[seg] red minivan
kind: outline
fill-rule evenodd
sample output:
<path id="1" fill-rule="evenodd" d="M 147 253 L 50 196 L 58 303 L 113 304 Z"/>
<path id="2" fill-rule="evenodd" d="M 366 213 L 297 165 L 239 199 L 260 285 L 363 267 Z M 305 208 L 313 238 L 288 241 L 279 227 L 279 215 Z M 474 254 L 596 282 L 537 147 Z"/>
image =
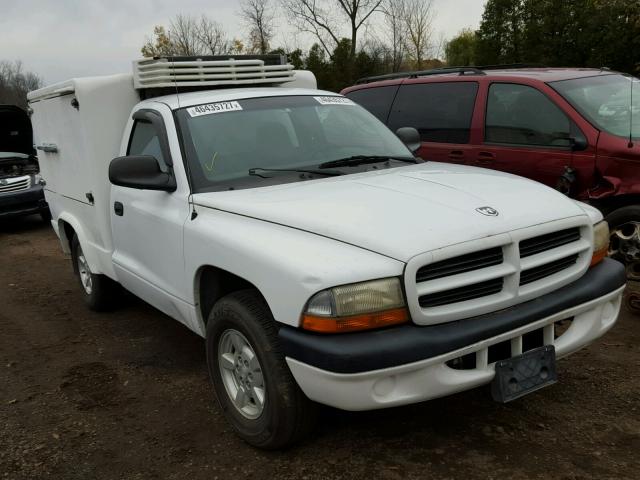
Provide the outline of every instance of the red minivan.
<path id="1" fill-rule="evenodd" d="M 401 127 L 414 127 L 419 131 L 423 145 L 417 154 L 426 160 L 472 165 L 509 172 L 539 181 L 600 208 L 611 226 L 611 255 L 621 260 L 636 272 L 640 271 L 640 236 L 640 79 L 605 69 L 498 67 L 466 67 L 394 74 L 363 79 L 342 93 L 369 110 L 394 131 Z"/>

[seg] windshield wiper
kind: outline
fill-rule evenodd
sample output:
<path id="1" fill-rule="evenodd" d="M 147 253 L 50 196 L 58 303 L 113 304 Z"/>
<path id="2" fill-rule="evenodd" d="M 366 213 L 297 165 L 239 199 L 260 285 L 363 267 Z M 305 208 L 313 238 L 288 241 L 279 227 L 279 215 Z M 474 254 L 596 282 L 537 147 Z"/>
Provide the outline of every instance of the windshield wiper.
<path id="1" fill-rule="evenodd" d="M 413 157 L 407 157 L 375 155 L 356 155 L 350 157 L 329 161 L 320 164 L 318 168 L 322 169 L 349 166 L 353 166 L 383 162 L 394 160 L 410 163 L 421 163 L 420 159 Z"/>
<path id="2" fill-rule="evenodd" d="M 258 176 L 264 178 L 271 178 L 269 177 L 264 177 L 257 172 L 259 171 L 270 172 L 299 173 L 316 174 L 326 176 L 339 176 L 344 174 L 342 172 L 321 170 L 311 169 L 290 169 L 266 168 L 256 167 L 254 168 L 250 168 L 248 172 L 250 176 L 251 175 Z"/>

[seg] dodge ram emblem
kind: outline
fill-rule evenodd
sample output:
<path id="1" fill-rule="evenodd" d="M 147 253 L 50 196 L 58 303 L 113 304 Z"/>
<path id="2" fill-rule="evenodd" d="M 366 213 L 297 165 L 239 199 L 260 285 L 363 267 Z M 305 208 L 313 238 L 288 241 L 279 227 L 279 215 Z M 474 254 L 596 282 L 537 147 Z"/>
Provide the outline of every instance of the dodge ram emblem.
<path id="1" fill-rule="evenodd" d="M 8 185 L 8 181 L 5 179 L 0 179 L 0 185 L 4 186 L 7 185 Z"/>
<path id="2" fill-rule="evenodd" d="M 491 207 L 487 206 L 483 206 L 476 209 L 476 211 L 484 215 L 489 216 L 498 216 L 499 212 L 495 209 Z"/>

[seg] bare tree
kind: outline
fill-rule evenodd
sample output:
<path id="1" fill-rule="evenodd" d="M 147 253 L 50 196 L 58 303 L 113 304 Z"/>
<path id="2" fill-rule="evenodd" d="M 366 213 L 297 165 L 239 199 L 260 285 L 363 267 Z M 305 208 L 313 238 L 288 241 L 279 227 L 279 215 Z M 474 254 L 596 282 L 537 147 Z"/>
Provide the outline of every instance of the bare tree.
<path id="1" fill-rule="evenodd" d="M 213 55 L 219 55 L 229 53 L 230 49 L 229 41 L 227 40 L 226 33 L 220 24 L 210 19 L 205 15 L 202 16 L 196 30 L 196 34 L 199 45 L 199 50 L 203 53 Z"/>
<path id="2" fill-rule="evenodd" d="M 140 50 L 145 57 L 164 56 L 187 56 L 218 55 L 230 53 L 234 46 L 229 41 L 222 26 L 205 15 L 199 17 L 184 15 L 177 15 L 170 23 L 169 30 L 162 26 L 154 27 L 154 38 L 147 37 L 146 42 Z"/>
<path id="3" fill-rule="evenodd" d="M 240 16 L 250 29 L 249 34 L 252 50 L 261 54 L 266 54 L 269 50 L 270 42 L 274 34 L 274 23 L 275 17 L 271 0 L 241 0 L 240 5 Z"/>
<path id="4" fill-rule="evenodd" d="M 198 22 L 196 18 L 188 15 L 178 14 L 170 23 L 169 32 L 169 36 L 174 48 L 176 55 L 192 56 L 200 54 L 198 33 Z"/>
<path id="5" fill-rule="evenodd" d="M 401 69 L 405 54 L 406 34 L 405 21 L 405 0 L 386 0 L 380 5 L 380 10 L 384 15 L 384 20 L 385 28 L 387 33 L 385 41 L 389 48 L 391 68 L 392 72 L 396 72 Z"/>
<path id="6" fill-rule="evenodd" d="M 350 31 L 350 54 L 351 58 L 355 57 L 359 30 L 365 25 L 370 18 L 378 9 L 384 0 L 282 0 L 283 5 L 297 26 L 299 30 L 313 34 L 326 52 L 331 55 L 343 36 L 341 32 L 347 24 Z"/>
<path id="7" fill-rule="evenodd" d="M 42 79 L 37 75 L 28 71 L 24 71 L 21 61 L 10 62 L 8 61 L 0 61 L 0 104 L 5 104 L 16 105 L 24 109 L 27 107 L 27 100 L 26 96 L 28 92 L 42 87 Z"/>
<path id="8" fill-rule="evenodd" d="M 421 69 L 431 47 L 433 13 L 432 4 L 432 0 L 405 0 L 404 17 L 404 22 L 407 36 L 406 41 L 407 53 L 414 63 L 414 68 Z"/>

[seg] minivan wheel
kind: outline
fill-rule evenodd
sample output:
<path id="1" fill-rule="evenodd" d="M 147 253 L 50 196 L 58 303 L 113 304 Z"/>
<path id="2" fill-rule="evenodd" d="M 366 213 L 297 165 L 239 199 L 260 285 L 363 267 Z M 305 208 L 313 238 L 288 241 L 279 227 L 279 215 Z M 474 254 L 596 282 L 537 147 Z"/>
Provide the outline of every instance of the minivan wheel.
<path id="1" fill-rule="evenodd" d="M 251 445 L 264 449 L 275 449 L 284 448 L 304 438 L 314 428 L 317 406 L 307 398 L 297 385 L 287 366 L 279 345 L 276 324 L 263 298 L 254 290 L 245 290 L 226 295 L 215 304 L 208 317 L 206 336 L 207 366 L 218 402 L 227 420 L 238 435 Z"/>
<path id="2" fill-rule="evenodd" d="M 84 296 L 85 301 L 89 308 L 95 311 L 107 311 L 114 308 L 117 295 L 118 284 L 106 276 L 101 274 L 94 274 L 91 270 L 78 239 L 77 235 L 74 234 L 72 241 L 72 259 L 74 271 L 80 282 Z"/>
<path id="3" fill-rule="evenodd" d="M 609 256 L 624 263 L 625 265 L 629 265 L 640 260 L 640 206 L 636 205 L 629 205 L 613 211 L 606 216 L 606 221 L 608 222 L 610 230 L 610 239 Z"/>

